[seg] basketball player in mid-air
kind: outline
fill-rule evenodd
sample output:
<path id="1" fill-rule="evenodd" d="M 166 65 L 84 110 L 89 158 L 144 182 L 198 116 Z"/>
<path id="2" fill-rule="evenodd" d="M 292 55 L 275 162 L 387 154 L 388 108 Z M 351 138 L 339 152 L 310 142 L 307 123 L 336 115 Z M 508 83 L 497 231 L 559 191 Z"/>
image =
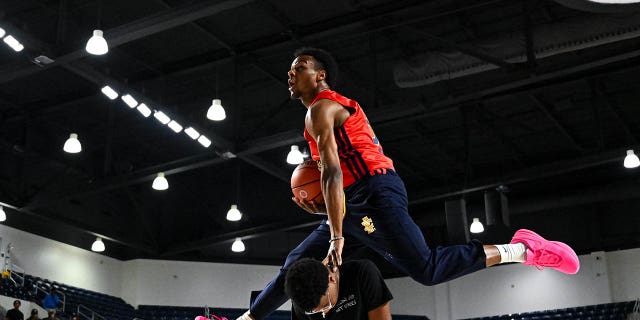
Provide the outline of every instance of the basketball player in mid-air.
<path id="1" fill-rule="evenodd" d="M 262 319 L 288 300 L 283 286 L 287 269 L 296 260 L 307 257 L 323 260 L 324 265 L 332 265 L 334 269 L 341 265 L 343 251 L 348 254 L 366 246 L 383 257 L 397 268 L 423 285 L 435 285 L 500 263 L 519 262 L 539 268 L 549 267 L 571 275 L 579 270 L 579 260 L 574 251 L 565 243 L 546 240 L 530 230 L 517 230 L 509 244 L 497 245 L 485 245 L 475 240 L 463 245 L 429 248 L 420 230 L 408 213 L 408 201 L 403 182 L 394 170 L 392 160 L 384 155 L 381 146 L 362 109 L 358 103 L 332 90 L 337 76 L 337 66 L 331 55 L 321 49 L 303 48 L 296 51 L 288 75 L 289 90 L 292 99 L 299 99 L 306 108 L 304 136 L 308 142 L 313 160 L 319 163 L 324 204 L 294 200 L 301 207 L 309 212 L 326 212 L 328 223 L 323 222 L 296 248 L 289 254 L 279 274 L 267 285 L 248 310 L 239 320 Z"/>

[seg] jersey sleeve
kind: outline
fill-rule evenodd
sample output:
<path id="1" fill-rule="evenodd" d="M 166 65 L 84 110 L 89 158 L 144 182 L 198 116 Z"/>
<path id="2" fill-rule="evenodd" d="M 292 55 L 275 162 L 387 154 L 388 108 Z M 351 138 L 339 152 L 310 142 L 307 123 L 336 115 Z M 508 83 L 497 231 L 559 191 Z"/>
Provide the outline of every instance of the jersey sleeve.
<path id="1" fill-rule="evenodd" d="M 358 274 L 360 289 L 360 291 L 364 299 L 364 304 L 367 312 L 372 310 L 384 304 L 393 299 L 393 297 L 390 291 L 386 285 L 382 276 L 378 268 L 369 260 L 361 260 Z"/>

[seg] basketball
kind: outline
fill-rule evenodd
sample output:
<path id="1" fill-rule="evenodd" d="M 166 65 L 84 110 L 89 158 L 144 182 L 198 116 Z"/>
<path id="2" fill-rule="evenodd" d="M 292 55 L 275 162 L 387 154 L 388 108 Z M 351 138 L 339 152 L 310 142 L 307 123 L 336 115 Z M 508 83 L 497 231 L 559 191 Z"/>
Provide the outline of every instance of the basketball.
<path id="1" fill-rule="evenodd" d="M 291 187 L 294 197 L 301 201 L 313 201 L 317 203 L 321 203 L 324 201 L 320 181 L 320 171 L 317 165 L 317 162 L 312 160 L 307 160 L 296 167 L 291 176 Z"/>

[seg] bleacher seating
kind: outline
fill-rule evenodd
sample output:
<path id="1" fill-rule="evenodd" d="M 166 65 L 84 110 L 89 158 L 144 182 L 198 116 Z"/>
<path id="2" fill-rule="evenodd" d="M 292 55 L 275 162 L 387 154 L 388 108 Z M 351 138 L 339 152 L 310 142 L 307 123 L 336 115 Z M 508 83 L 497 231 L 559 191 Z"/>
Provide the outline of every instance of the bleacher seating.
<path id="1" fill-rule="evenodd" d="M 465 319 L 466 320 L 625 320 L 627 314 L 631 312 L 635 301 L 628 301 L 626 302 L 621 302 L 593 305 L 575 307 L 560 309 L 537 311 L 523 313 Z"/>
<path id="2" fill-rule="evenodd" d="M 21 286 L 17 286 L 9 279 L 2 279 L 0 286 L 0 295 L 8 296 L 24 300 L 32 300 L 33 293 L 25 287 Z"/>
<path id="3" fill-rule="evenodd" d="M 147 320 L 193 320 L 196 316 L 203 315 L 205 311 L 204 307 L 187 307 L 142 305 L 136 310 L 120 298 L 36 277 L 24 275 L 24 286 L 17 286 L 11 279 L 3 279 L 0 283 L 0 295 L 37 302 L 38 303 L 42 300 L 44 293 L 34 294 L 35 285 L 47 291 L 53 286 L 66 297 L 65 311 L 61 313 L 61 319 L 67 319 L 72 314 L 77 312 L 78 305 L 82 305 L 92 310 L 102 316 L 107 320 L 131 320 L 135 318 Z M 633 310 L 634 301 L 621 302 L 548 310 L 465 319 L 468 320 L 625 320 L 627 314 Z M 210 308 L 210 313 L 227 317 L 229 319 L 234 319 L 244 313 L 245 309 L 221 308 Z M 290 311 L 276 311 L 267 318 L 267 320 L 281 320 L 290 319 Z M 429 318 L 422 316 L 415 316 L 393 315 L 394 320 L 423 320 Z"/>
<path id="4" fill-rule="evenodd" d="M 35 302 L 39 304 L 46 294 L 42 291 L 35 292 L 36 286 L 48 292 L 52 287 L 56 288 L 58 292 L 63 294 L 65 298 L 65 305 L 63 310 L 58 315 L 65 320 L 78 311 L 78 306 L 81 305 L 89 309 L 108 320 L 130 320 L 137 317 L 136 310 L 130 305 L 120 298 L 84 289 L 71 286 L 25 274 L 23 286 L 17 285 L 10 279 L 3 279 L 0 288 L 0 294 L 11 297 Z M 86 308 L 82 313 L 87 313 Z"/>

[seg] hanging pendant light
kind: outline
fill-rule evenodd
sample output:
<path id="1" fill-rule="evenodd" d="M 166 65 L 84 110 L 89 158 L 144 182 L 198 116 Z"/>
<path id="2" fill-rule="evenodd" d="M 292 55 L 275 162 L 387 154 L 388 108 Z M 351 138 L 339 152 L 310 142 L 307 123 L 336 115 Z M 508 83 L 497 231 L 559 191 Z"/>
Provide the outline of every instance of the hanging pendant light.
<path id="1" fill-rule="evenodd" d="M 627 168 L 635 168 L 639 166 L 640 166 L 640 160 L 637 155 L 635 155 L 633 150 L 627 150 L 627 155 L 624 160 L 624 167 Z"/>
<path id="2" fill-rule="evenodd" d="M 97 29 L 93 31 L 93 35 L 88 41 L 86 45 L 86 51 L 91 54 L 96 55 L 105 55 L 108 51 L 108 45 L 103 35 L 103 31 Z"/>
<path id="3" fill-rule="evenodd" d="M 479 220 L 479 218 L 473 218 L 473 221 L 470 227 L 470 232 L 473 233 L 480 233 L 484 231 L 484 228 L 482 224 Z"/>
<path id="4" fill-rule="evenodd" d="M 80 141 L 78 139 L 78 135 L 75 133 L 71 133 L 69 138 L 66 141 L 63 147 L 63 150 L 68 153 L 77 153 L 81 152 L 82 149 Z"/>
<path id="5" fill-rule="evenodd" d="M 230 208 L 227 213 L 226 218 L 229 221 L 237 221 L 241 220 L 242 216 L 242 213 L 237 209 L 237 205 L 233 204 Z"/>
<path id="6" fill-rule="evenodd" d="M 245 246 L 241 238 L 236 238 L 232 245 L 231 250 L 234 252 L 244 252 L 245 250 Z"/>
<path id="7" fill-rule="evenodd" d="M 212 104 L 209 108 L 207 112 L 207 118 L 214 121 L 220 121 L 225 119 L 226 117 L 226 113 L 221 103 L 221 99 L 213 99 Z"/>
<path id="8" fill-rule="evenodd" d="M 105 251 L 105 245 L 101 238 L 99 237 L 97 237 L 95 241 L 93 243 L 91 247 L 91 250 L 95 252 L 101 252 Z"/>
<path id="9" fill-rule="evenodd" d="M 168 181 L 165 177 L 165 176 L 164 172 L 159 172 L 154 180 L 152 184 L 152 188 L 160 191 L 167 190 L 169 187 Z"/>
<path id="10" fill-rule="evenodd" d="M 288 153 L 286 161 L 290 164 L 296 165 L 301 164 L 304 160 L 303 154 L 300 151 L 298 146 L 296 145 L 292 145 L 291 148 L 290 152 Z"/>

